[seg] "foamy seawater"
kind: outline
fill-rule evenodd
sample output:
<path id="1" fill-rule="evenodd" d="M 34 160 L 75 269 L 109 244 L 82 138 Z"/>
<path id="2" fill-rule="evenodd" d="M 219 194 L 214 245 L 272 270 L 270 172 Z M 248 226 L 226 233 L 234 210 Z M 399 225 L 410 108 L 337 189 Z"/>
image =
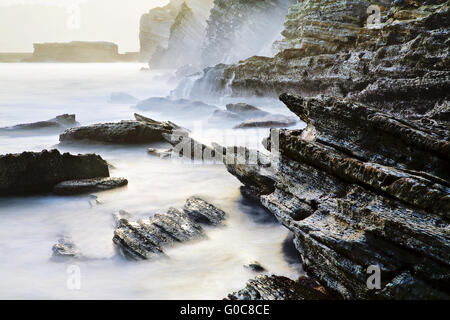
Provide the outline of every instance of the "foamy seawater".
<path id="1" fill-rule="evenodd" d="M 220 299 L 230 292 L 243 288 L 247 280 L 257 275 L 242 266 L 257 260 L 271 273 L 296 278 L 301 270 L 301 265 L 289 262 L 283 250 L 288 232 L 260 207 L 244 200 L 239 193 L 240 182 L 227 172 L 223 165 L 205 165 L 165 160 L 149 156 L 145 150 L 153 145 L 128 146 L 82 145 L 60 146 L 57 134 L 16 137 L 0 137 L 0 154 L 56 148 L 62 152 L 99 154 L 112 165 L 111 176 L 124 177 L 130 181 L 128 187 L 95 194 L 99 203 L 94 202 L 92 195 L 65 197 L 47 195 L 0 198 L 0 298 L 7 299 L 31 298 L 40 299 Z M 150 113 L 137 111 L 132 104 L 109 104 L 108 100 L 111 92 L 126 92 L 140 99 L 169 95 L 177 82 L 162 81 L 162 74 L 155 72 L 140 72 L 141 64 L 0 64 L 0 127 L 49 119 L 64 113 L 75 113 L 82 126 L 94 123 L 132 119 L 135 111 L 161 120 L 172 120 L 193 130 L 192 135 L 206 143 L 214 141 L 225 144 L 235 144 L 223 132 L 212 127 L 200 116 L 194 122 L 181 114 L 171 119 L 161 119 Z M 207 239 L 182 244 L 166 250 L 168 258 L 137 262 L 129 261 L 118 255 L 112 242 L 114 227 L 113 213 L 124 209 L 138 218 L 147 217 L 158 212 L 164 212 L 170 207 L 181 207 L 187 198 L 194 195 L 199 196 L 226 211 L 228 216 L 224 227 L 207 229 Z M 62 235 L 70 235 L 86 258 L 80 261 L 56 262 L 51 260 L 53 246 Z M 67 285 L 68 277 L 67 270 L 70 265 L 77 265 L 81 273 L 81 290 L 70 290 Z M 239 139 L 259 141 L 265 130 L 235 131 Z M 276 101 L 261 102 L 267 111 L 289 114 L 288 110 Z M 222 109 L 226 102 L 222 99 L 215 104 Z"/>

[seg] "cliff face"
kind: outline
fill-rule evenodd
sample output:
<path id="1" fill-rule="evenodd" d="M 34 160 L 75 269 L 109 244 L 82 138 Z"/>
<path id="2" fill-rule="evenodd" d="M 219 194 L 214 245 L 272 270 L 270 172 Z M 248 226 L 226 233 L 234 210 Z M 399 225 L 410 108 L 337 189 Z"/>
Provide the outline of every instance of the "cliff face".
<path id="1" fill-rule="evenodd" d="M 294 0 L 215 0 L 210 16 L 207 22 L 207 28 L 205 41 L 203 45 L 202 61 L 204 66 L 212 66 L 219 63 L 233 63 L 262 51 L 272 43 L 279 33 L 286 15 L 289 4 Z"/>
<path id="2" fill-rule="evenodd" d="M 29 61 L 36 62 L 54 61 L 61 62 L 110 62 L 117 61 L 121 58 L 118 52 L 118 47 L 116 44 L 108 42 L 85 42 L 76 41 L 68 43 L 40 43 L 34 44 L 34 52 Z"/>
<path id="3" fill-rule="evenodd" d="M 140 22 L 140 35 L 141 59 L 148 62 L 152 56 L 157 50 L 161 52 L 168 47 L 171 34 L 171 29 L 175 22 L 183 4 L 186 4 L 193 11 L 196 21 L 204 27 L 212 5 L 212 0 L 171 0 L 170 3 L 163 7 L 154 8 L 142 16 Z"/>
<path id="4" fill-rule="evenodd" d="M 274 131 L 265 145 L 271 146 L 279 139 L 280 158 L 270 166 L 258 164 L 245 164 L 243 155 L 236 155 L 237 161 L 226 161 L 227 169 L 244 184 L 242 195 L 255 197 L 284 225 L 295 234 L 294 242 L 303 259 L 305 271 L 322 284 L 346 299 L 449 299 L 450 249 L 449 223 L 450 219 L 450 178 L 448 171 L 450 164 L 450 132 L 448 126 L 441 126 L 435 122 L 413 121 L 408 122 L 366 105 L 329 97 L 305 98 L 284 94 L 279 98 L 308 125 L 307 129 Z M 376 289 L 367 284 L 374 267 L 379 269 L 380 286 Z M 268 164 L 267 159 L 259 159 L 261 163 Z"/>
<path id="5" fill-rule="evenodd" d="M 286 92 L 308 96 L 323 94 L 349 98 L 405 115 L 414 114 L 423 114 L 443 104 L 448 98 L 450 60 L 448 52 L 449 26 L 449 1 L 440 0 L 430 1 L 404 1 L 398 5 L 390 6 L 387 0 L 381 7 L 381 28 L 375 29 L 366 27 L 368 2 L 362 1 L 308 1 L 304 0 L 291 7 L 283 34 L 284 39 L 276 44 L 280 47 L 288 47 L 273 58 L 261 57 L 252 57 L 238 64 L 218 66 L 205 77 L 211 83 L 211 76 L 215 85 L 214 90 L 220 94 L 225 91 L 237 95 L 277 95 Z M 197 94 L 196 90 L 202 87 L 205 79 L 198 79 L 196 84 L 192 85 L 191 94 Z"/>
<path id="6" fill-rule="evenodd" d="M 208 77 L 209 92 L 230 93 L 237 95 L 280 95 L 280 100 L 308 126 L 303 130 L 275 130 L 263 144 L 280 152 L 271 162 L 260 154 L 257 163 L 248 163 L 256 156 L 249 151 L 236 153 L 237 148 L 228 148 L 227 170 L 243 183 L 242 194 L 257 200 L 295 235 L 294 245 L 301 254 L 307 275 L 344 299 L 450 299 L 450 236 L 449 232 L 450 210 L 450 156 L 449 97 L 450 93 L 449 24 L 449 0 L 409 1 L 385 1 L 381 11 L 381 24 L 378 29 L 366 26 L 368 1 L 302 1 L 295 5 L 288 16 L 283 40 L 276 44 L 285 48 L 273 58 L 253 57 L 237 64 L 216 66 L 205 71 L 205 75 L 193 84 L 194 90 L 200 90 Z M 252 281 L 239 295 L 244 297 L 252 293 Z M 369 279 L 378 272 L 379 286 Z M 261 286 L 270 285 L 270 281 L 265 281 Z"/>
<path id="7" fill-rule="evenodd" d="M 151 9 L 148 13 L 142 15 L 140 22 L 140 32 L 139 36 L 140 40 L 140 47 L 141 57 L 144 61 L 148 61 L 158 47 L 166 47 L 167 45 L 170 34 L 170 29 L 175 19 L 178 12 L 178 7 L 172 0 L 168 5 Z"/>
<path id="8" fill-rule="evenodd" d="M 168 42 L 168 47 L 165 49 L 161 47 L 156 49 L 150 61 L 150 67 L 159 68 L 177 68 L 188 64 L 199 65 L 199 59 L 201 51 L 200 45 L 202 42 L 204 37 L 205 31 L 204 25 L 198 20 L 192 9 L 187 6 L 185 2 L 181 6 L 176 18 L 170 29 L 170 36 Z"/>

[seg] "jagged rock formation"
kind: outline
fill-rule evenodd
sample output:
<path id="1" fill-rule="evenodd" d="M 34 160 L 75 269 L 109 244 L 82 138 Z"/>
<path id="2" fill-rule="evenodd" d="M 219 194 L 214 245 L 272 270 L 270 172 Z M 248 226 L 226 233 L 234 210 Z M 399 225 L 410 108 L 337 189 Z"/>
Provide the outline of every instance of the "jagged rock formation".
<path id="1" fill-rule="evenodd" d="M 233 63 L 250 56 L 262 52 L 274 40 L 281 30 L 291 0 L 215 0 L 210 16 L 207 22 L 206 36 L 202 56 L 202 62 L 204 66 L 213 66 L 219 63 Z"/>
<path id="2" fill-rule="evenodd" d="M 0 128 L 0 135 L 5 135 L 33 133 L 50 132 L 48 133 L 60 132 L 70 127 L 78 126 L 79 124 L 76 120 L 76 116 L 73 114 L 64 114 L 51 119 L 45 121 L 41 121 L 33 123 L 21 124 L 9 127 Z"/>
<path id="3" fill-rule="evenodd" d="M 71 195 L 87 193 L 103 191 L 109 190 L 121 187 L 126 186 L 128 183 L 127 179 L 121 178 L 95 178 L 91 179 L 73 180 L 68 181 L 64 181 L 54 186 L 53 192 L 60 195 Z"/>
<path id="4" fill-rule="evenodd" d="M 305 277 L 300 278 L 298 281 L 294 281 L 288 278 L 279 276 L 271 275 L 273 276 L 259 276 L 255 279 L 249 280 L 245 288 L 236 292 L 232 293 L 227 296 L 226 300 L 312 300 L 321 300 L 330 299 L 334 297 L 330 293 L 326 291 L 324 287 L 312 279 Z"/>
<path id="5" fill-rule="evenodd" d="M 19 154 L 9 154 L 0 156 L 0 195 L 10 195 L 45 192 L 51 191 L 56 184 L 67 180 L 86 179 L 102 177 L 109 177 L 109 171 L 107 163 L 99 156 L 94 154 L 80 155 L 75 156 L 68 153 L 62 154 L 57 150 L 45 151 L 39 152 L 26 152 Z"/>
<path id="6" fill-rule="evenodd" d="M 149 61 L 157 50 L 161 52 L 167 49 L 171 35 L 171 30 L 175 23 L 180 12 L 180 8 L 184 4 L 193 11 L 195 21 L 203 26 L 201 33 L 203 35 L 205 23 L 212 5 L 212 0 L 171 0 L 166 6 L 154 8 L 142 16 L 140 22 L 140 33 L 141 59 L 144 61 Z M 179 23 L 174 27 L 174 40 L 183 34 L 183 30 L 185 22 L 189 23 L 193 18 L 189 18 L 186 22 L 180 15 Z M 199 48 L 202 43 L 198 43 Z"/>
<path id="7" fill-rule="evenodd" d="M 186 203 L 182 209 L 170 208 L 166 214 L 156 214 L 148 219 L 133 222 L 121 217 L 114 233 L 113 241 L 122 253 L 127 257 L 135 260 L 150 259 L 159 255 L 164 254 L 163 248 L 172 246 L 178 243 L 200 238 L 205 237 L 205 232 L 202 225 L 216 226 L 220 225 L 225 218 L 226 213 L 217 208 L 213 205 L 197 197 L 192 197 L 187 199 Z"/>
<path id="8" fill-rule="evenodd" d="M 219 65 L 212 69 L 205 70 L 205 75 L 193 83 L 184 82 L 180 85 L 188 85 L 191 90 L 185 97 L 196 96 L 209 82 L 208 93 L 243 95 L 278 95 L 285 92 L 308 96 L 320 94 L 348 98 L 411 117 L 420 116 L 436 107 L 446 104 L 449 99 L 449 72 L 450 66 L 449 51 L 449 0 L 417 1 L 403 1 L 391 6 L 389 1 L 381 1 L 381 29 L 371 28 L 366 25 L 368 1 L 313 1 L 303 0 L 292 6 L 288 16 L 281 46 L 288 47 L 273 58 L 263 57 L 252 57 L 239 64 L 229 65 Z M 184 92 L 180 88 L 176 92 Z"/>
<path id="9" fill-rule="evenodd" d="M 120 144 L 124 143 L 129 144 L 137 144 L 164 141 L 162 134 L 164 133 L 171 134 L 174 130 L 178 130 L 180 127 L 170 122 L 160 122 L 137 115 L 137 121 L 123 121 L 116 123 L 112 123 L 96 124 L 87 126 L 68 129 L 60 135 L 60 142 L 92 142 L 113 143 Z"/>
<path id="10" fill-rule="evenodd" d="M 205 32 L 204 25 L 199 21 L 197 19 L 192 9 L 187 6 L 184 1 L 175 20 L 170 29 L 170 34 L 167 48 L 160 47 L 156 49 L 150 61 L 150 68 L 178 68 L 187 65 L 198 65 L 201 52 L 201 44 L 203 40 Z"/>
<path id="11" fill-rule="evenodd" d="M 448 299 L 450 295 L 450 244 L 449 223 L 450 215 L 450 180 L 448 174 L 450 155 L 449 128 L 430 123 L 425 127 L 418 121 L 406 121 L 363 104 L 332 98 L 303 98 L 285 94 L 280 99 L 309 126 L 304 130 L 281 130 L 278 137 L 281 157 L 270 167 L 228 163 L 227 169 L 245 184 L 243 193 L 255 195 L 278 220 L 295 234 L 295 245 L 302 256 L 306 271 L 324 285 L 347 299 L 393 298 L 398 299 Z M 373 265 L 381 269 L 381 290 L 370 290 L 367 285 L 367 269 Z M 272 139 L 268 139 L 266 146 L 272 145 Z"/>

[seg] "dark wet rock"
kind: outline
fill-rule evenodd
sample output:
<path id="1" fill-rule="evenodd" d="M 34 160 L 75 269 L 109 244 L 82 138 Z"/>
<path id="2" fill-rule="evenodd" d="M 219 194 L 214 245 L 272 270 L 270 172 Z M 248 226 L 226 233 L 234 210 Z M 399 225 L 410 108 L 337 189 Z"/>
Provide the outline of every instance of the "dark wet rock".
<path id="1" fill-rule="evenodd" d="M 197 197 L 192 197 L 187 199 L 185 204 L 183 208 L 184 213 L 188 216 L 190 220 L 200 224 L 217 226 L 220 225 L 225 218 L 225 212 L 219 209 L 213 205 Z"/>
<path id="2" fill-rule="evenodd" d="M 72 155 L 68 153 L 61 154 L 58 150 L 44 151 L 40 152 L 26 152 L 19 154 L 9 154 L 0 156 L 0 195 L 13 195 L 18 194 L 47 192 L 52 190 L 55 185 L 63 181 L 82 179 L 88 179 L 102 177 L 109 177 L 109 170 L 106 162 L 99 156 L 94 154 L 78 155 Z"/>
<path id="3" fill-rule="evenodd" d="M 73 114 L 63 114 L 51 119 L 45 121 L 41 121 L 33 123 L 21 124 L 10 127 L 0 128 L 0 135 L 5 134 L 28 133 L 45 131 L 52 132 L 60 132 L 68 128 L 78 126 L 79 124 L 76 120 L 76 116 Z"/>
<path id="4" fill-rule="evenodd" d="M 235 113 L 246 119 L 254 118 L 259 117 L 263 117 L 269 115 L 269 113 L 262 110 L 254 106 L 244 103 L 238 103 L 236 104 L 230 104 L 226 105 L 226 109 L 231 112 Z"/>
<path id="5" fill-rule="evenodd" d="M 324 287 L 315 281 L 307 277 L 303 277 L 296 281 L 290 279 L 282 276 L 278 276 L 274 275 L 270 276 L 264 275 L 248 281 L 246 287 L 243 289 L 228 295 L 226 300 L 320 300 L 333 299 L 334 297 L 327 292 Z"/>
<path id="6" fill-rule="evenodd" d="M 258 262 L 256 261 L 254 262 L 244 266 L 246 268 L 254 272 L 260 273 L 268 271 Z"/>
<path id="7" fill-rule="evenodd" d="M 122 254 L 129 258 L 136 260 L 149 259 L 164 254 L 164 248 L 173 246 L 179 243 L 201 238 L 205 238 L 205 231 L 202 225 L 219 225 L 225 218 L 226 213 L 207 202 L 195 197 L 188 199 L 183 209 L 170 208 L 165 214 L 156 214 L 149 218 L 140 220 L 133 222 L 121 216 L 114 234 L 113 241 L 116 245 Z"/>
<path id="8" fill-rule="evenodd" d="M 127 103 L 135 103 L 139 100 L 137 98 L 127 93 L 123 92 L 112 92 L 109 101 L 111 103 L 116 103 L 120 104 Z"/>
<path id="9" fill-rule="evenodd" d="M 184 116 L 194 116 L 201 115 L 203 116 L 211 114 L 218 109 L 217 107 L 204 103 L 200 101 L 194 101 L 190 100 L 182 99 L 173 100 L 169 98 L 150 98 L 139 102 L 135 107 L 140 110 L 147 111 L 155 112 L 160 114 L 174 116 L 180 116 L 181 113 Z"/>
<path id="10" fill-rule="evenodd" d="M 133 215 L 130 213 L 124 210 L 119 210 L 119 211 L 112 214 L 113 219 L 114 223 L 114 227 L 116 228 L 121 220 L 124 219 L 129 220 L 133 219 Z"/>
<path id="11" fill-rule="evenodd" d="M 187 132 L 178 130 L 171 134 L 163 134 L 164 139 L 174 147 L 171 150 L 171 155 L 172 157 L 176 156 L 180 158 L 184 158 L 189 159 L 193 161 L 197 161 L 214 162 L 220 163 L 223 161 L 222 150 L 211 147 L 201 143 L 190 137 L 189 137 Z"/>
<path id="12" fill-rule="evenodd" d="M 54 186 L 53 192 L 60 195 L 71 195 L 87 193 L 104 191 L 113 189 L 125 186 L 128 184 L 128 180 L 121 178 L 95 178 L 91 179 L 74 180 L 66 181 L 61 182 Z"/>
<path id="13" fill-rule="evenodd" d="M 113 123 L 96 124 L 82 127 L 68 129 L 64 133 L 60 135 L 60 142 L 96 142 L 122 144 L 138 144 L 164 141 L 162 134 L 167 133 L 172 133 L 176 128 L 173 123 L 155 121 L 150 119 L 152 121 L 124 121 Z"/>
<path id="14" fill-rule="evenodd" d="M 313 129 L 304 131 L 310 133 L 311 139 L 333 147 L 360 160 L 376 162 L 380 164 L 406 169 L 420 171 L 416 173 L 427 172 L 450 180 L 448 169 L 450 165 L 450 128 L 441 128 L 431 123 L 427 124 L 421 121 L 404 121 L 403 119 L 363 104 L 350 102 L 340 99 L 328 97 L 310 98 L 303 98 L 286 94 L 279 97 L 288 107 Z"/>
<path id="15" fill-rule="evenodd" d="M 60 239 L 59 239 L 57 244 L 55 244 L 52 248 L 53 254 L 53 258 L 56 259 L 70 259 L 68 258 L 74 259 L 78 259 L 82 257 L 81 251 L 80 251 L 72 240 L 71 237 L 64 237 Z"/>
<path id="16" fill-rule="evenodd" d="M 154 156 L 164 159 L 170 158 L 172 154 L 173 150 L 174 149 L 164 149 L 148 148 L 147 151 L 148 154 Z"/>
<path id="17" fill-rule="evenodd" d="M 293 126 L 297 124 L 297 120 L 295 118 L 282 115 L 270 114 L 263 117 L 247 120 L 238 125 L 233 128 L 237 129 L 260 128 L 283 128 Z"/>
<path id="18" fill-rule="evenodd" d="M 134 114 L 135 120 L 138 121 L 146 123 L 152 125 L 161 125 L 161 124 L 173 131 L 175 130 L 178 132 L 183 131 L 187 133 L 191 132 L 189 130 L 174 123 L 170 121 L 160 122 L 145 116 L 135 113 Z"/>
<path id="19" fill-rule="evenodd" d="M 445 127 L 432 122 L 406 120 L 363 104 L 340 99 L 323 97 L 311 98 L 282 95 L 281 100 L 309 126 L 303 130 L 271 130 L 278 133 L 281 156 L 271 167 L 269 174 L 261 175 L 262 165 L 228 164 L 227 169 L 239 179 L 281 223 L 294 233 L 294 243 L 301 255 L 305 270 L 323 285 L 347 299 L 449 299 L 450 239 L 448 234 L 450 205 L 450 183 L 447 171 L 449 142 Z M 382 290 L 370 290 L 367 286 L 367 269 L 373 265 L 380 266 Z"/>

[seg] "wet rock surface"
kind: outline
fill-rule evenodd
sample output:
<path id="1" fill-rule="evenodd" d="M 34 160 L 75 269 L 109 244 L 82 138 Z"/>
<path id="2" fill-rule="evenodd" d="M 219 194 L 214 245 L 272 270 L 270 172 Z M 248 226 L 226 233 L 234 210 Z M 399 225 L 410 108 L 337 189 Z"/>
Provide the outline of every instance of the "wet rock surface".
<path id="1" fill-rule="evenodd" d="M 45 121 L 41 121 L 33 123 L 21 124 L 9 127 L 0 128 L 0 135 L 19 134 L 27 134 L 45 132 L 55 133 L 56 132 L 61 132 L 68 128 L 78 126 L 79 124 L 76 120 L 76 116 L 73 114 L 64 114 L 51 119 Z"/>
<path id="2" fill-rule="evenodd" d="M 114 123 L 109 123 L 97 124 L 69 129 L 60 135 L 60 142 L 94 142 L 118 144 L 138 144 L 164 141 L 163 134 L 165 133 L 170 134 L 179 127 L 170 122 L 161 122 L 157 121 L 137 115 L 137 121 L 128 120 Z"/>
<path id="3" fill-rule="evenodd" d="M 297 124 L 297 120 L 293 117 L 286 116 L 282 115 L 270 114 L 263 117 L 247 120 L 241 123 L 234 127 L 236 129 L 259 128 L 283 128 L 293 126 Z"/>
<path id="4" fill-rule="evenodd" d="M 232 293 L 227 296 L 226 300 L 318 300 L 331 299 L 336 298 L 331 295 L 318 283 L 310 278 L 304 277 L 296 281 L 290 279 L 285 277 L 272 275 L 273 276 L 268 276 L 264 275 L 248 281 L 245 288 L 236 292 Z"/>
<path id="5" fill-rule="evenodd" d="M 99 156 L 94 154 L 78 155 L 72 155 L 68 153 L 61 154 L 58 150 L 44 151 L 40 152 L 24 152 L 20 154 L 9 154 L 0 156 L 0 195 L 14 195 L 30 193 L 38 193 L 51 191 L 55 185 L 63 181 L 79 179 L 86 179 L 102 177 L 109 177 L 109 171 L 107 163 Z"/>
<path id="6" fill-rule="evenodd" d="M 81 251 L 78 248 L 73 241 L 71 237 L 66 237 L 59 238 L 58 243 L 57 243 L 52 247 L 53 257 L 51 257 L 55 260 L 68 259 L 78 259 L 82 257 Z"/>
<path id="7" fill-rule="evenodd" d="M 258 262 L 256 261 L 244 266 L 246 268 L 254 272 L 259 273 L 266 272 L 267 270 Z"/>
<path id="8" fill-rule="evenodd" d="M 72 195 L 103 191 L 109 190 L 125 186 L 128 184 L 128 180 L 124 178 L 95 178 L 91 179 L 87 179 L 66 181 L 61 182 L 54 186 L 53 192 L 60 195 Z"/>
<path id="9" fill-rule="evenodd" d="M 164 248 L 173 246 L 179 243 L 206 237 L 204 225 L 215 226 L 220 225 L 225 218 L 226 214 L 215 206 L 197 197 L 191 197 L 186 202 L 185 206 L 181 209 L 170 208 L 165 214 L 156 214 L 149 218 L 140 220 L 133 222 L 125 218 L 120 217 L 114 234 L 113 241 L 124 256 L 134 260 L 141 260 L 150 259 L 164 254 Z"/>
<path id="10" fill-rule="evenodd" d="M 228 164 L 227 169 L 246 185 L 244 189 L 259 197 L 260 202 L 284 225 L 295 234 L 294 243 L 301 255 L 306 272 L 323 285 L 347 299 L 437 299 L 449 299 L 450 249 L 449 223 L 450 193 L 448 174 L 444 168 L 448 167 L 448 135 L 443 127 L 429 122 L 427 126 L 420 126 L 413 121 L 407 122 L 392 115 L 372 108 L 366 105 L 335 98 L 305 98 L 282 94 L 281 100 L 309 126 L 303 130 L 278 130 L 281 157 L 277 163 L 273 163 L 270 170 L 259 165 Z M 381 290 L 370 290 L 367 285 L 369 266 L 379 266 L 381 273 Z"/>

